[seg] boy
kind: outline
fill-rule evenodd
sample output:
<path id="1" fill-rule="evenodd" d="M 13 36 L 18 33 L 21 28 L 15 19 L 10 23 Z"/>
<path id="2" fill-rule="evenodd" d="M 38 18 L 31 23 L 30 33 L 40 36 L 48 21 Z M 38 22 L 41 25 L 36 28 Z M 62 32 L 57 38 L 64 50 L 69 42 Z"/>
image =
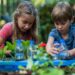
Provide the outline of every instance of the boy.
<path id="1" fill-rule="evenodd" d="M 73 12 L 69 3 L 67 2 L 58 2 L 54 8 L 53 9 L 52 14 L 51 14 L 56 28 L 54 30 L 53 28 L 49 35 L 48 41 L 46 46 L 46 50 L 48 54 L 52 55 L 57 54 L 61 51 L 57 49 L 56 46 L 58 44 L 54 44 L 55 40 L 56 41 L 60 44 L 61 43 L 61 39 L 63 39 L 67 50 L 62 52 L 66 53 L 66 57 L 64 58 L 70 57 L 74 58 L 75 54 L 75 25 L 72 25 L 73 13 Z"/>

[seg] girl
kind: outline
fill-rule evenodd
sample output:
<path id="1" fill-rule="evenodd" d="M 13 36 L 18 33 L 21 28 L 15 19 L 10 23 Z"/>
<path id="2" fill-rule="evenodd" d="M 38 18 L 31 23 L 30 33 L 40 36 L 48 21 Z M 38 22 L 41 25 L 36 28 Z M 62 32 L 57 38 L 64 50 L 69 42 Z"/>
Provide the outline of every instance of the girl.
<path id="1" fill-rule="evenodd" d="M 37 37 L 36 33 L 38 22 L 38 18 L 37 11 L 31 3 L 27 1 L 24 2 L 19 4 L 19 5 L 15 11 L 13 15 L 13 22 L 5 24 L 1 30 L 0 31 L 0 45 L 1 45 L 7 41 L 13 42 L 17 39 L 30 40 L 32 39 L 33 40 L 36 42 L 37 42 Z"/>
<path id="2" fill-rule="evenodd" d="M 2 29 L 0 31 L 0 45 L 2 45 L 6 43 L 6 41 L 9 41 L 13 43 L 14 41 L 18 39 L 27 40 L 34 40 L 36 44 L 38 42 L 37 35 L 37 28 L 38 22 L 39 20 L 37 11 L 32 4 L 28 1 L 23 1 L 25 2 L 20 3 L 16 10 L 15 11 L 13 15 L 13 22 L 8 23 L 4 25 Z M 10 53 L 10 51 L 9 49 L 8 52 L 5 53 Z M 10 75 L 9 72 L 8 75 Z"/>

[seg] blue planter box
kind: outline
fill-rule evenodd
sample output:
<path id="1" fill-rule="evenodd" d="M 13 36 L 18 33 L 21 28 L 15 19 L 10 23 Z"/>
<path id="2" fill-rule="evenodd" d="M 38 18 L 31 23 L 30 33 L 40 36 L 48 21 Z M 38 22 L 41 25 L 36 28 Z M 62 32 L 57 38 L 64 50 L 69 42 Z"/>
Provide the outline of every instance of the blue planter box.
<path id="1" fill-rule="evenodd" d="M 26 67 L 27 63 L 27 61 L 0 61 L 0 72 L 5 72 L 14 71 L 18 71 L 19 70 L 18 66 L 21 66 L 19 65 Z"/>
<path id="2" fill-rule="evenodd" d="M 14 60 L 8 61 L 1 61 L 0 59 L 0 72 L 7 72 L 11 71 L 16 72 L 14 71 L 19 71 L 18 65 L 19 67 L 20 65 L 26 67 L 27 65 L 27 60 L 21 61 L 12 61 Z M 53 60 L 53 64 L 56 66 L 60 66 L 58 65 L 61 64 L 61 66 L 70 66 L 74 64 L 75 64 L 75 60 Z M 40 62 L 39 60 L 39 64 L 43 64 L 44 62 L 45 61 Z M 34 64 L 36 62 L 35 60 Z M 45 62 L 47 62 L 46 60 Z"/>
<path id="3" fill-rule="evenodd" d="M 55 66 L 60 66 L 58 65 L 63 66 L 70 66 L 75 65 L 75 60 L 54 60 L 53 63 Z"/>

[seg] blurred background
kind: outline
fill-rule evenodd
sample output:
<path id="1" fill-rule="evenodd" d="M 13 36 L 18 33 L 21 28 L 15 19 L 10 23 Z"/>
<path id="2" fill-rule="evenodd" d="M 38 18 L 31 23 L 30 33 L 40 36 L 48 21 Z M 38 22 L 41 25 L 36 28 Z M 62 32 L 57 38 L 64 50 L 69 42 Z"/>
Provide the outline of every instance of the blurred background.
<path id="1" fill-rule="evenodd" d="M 38 9 L 40 21 L 39 29 L 39 33 L 38 38 L 39 36 L 39 42 L 47 42 L 48 36 L 48 35 L 50 31 L 54 26 L 53 22 L 51 18 L 51 12 L 55 4 L 59 1 L 67 1 L 73 6 L 75 2 L 75 0 L 0 0 L 0 27 L 1 29 L 3 25 L 8 22 L 12 21 L 12 14 L 17 7 L 20 2 L 25 1 L 31 1 L 36 8 Z"/>

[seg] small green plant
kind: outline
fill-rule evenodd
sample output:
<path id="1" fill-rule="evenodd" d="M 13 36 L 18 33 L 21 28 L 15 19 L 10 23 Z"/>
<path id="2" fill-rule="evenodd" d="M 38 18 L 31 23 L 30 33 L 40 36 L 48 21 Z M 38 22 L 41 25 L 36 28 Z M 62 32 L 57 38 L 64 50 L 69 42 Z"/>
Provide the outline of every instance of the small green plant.
<path id="1" fill-rule="evenodd" d="M 29 57 L 26 59 L 28 62 L 27 66 L 25 67 L 24 67 L 20 65 L 19 66 L 18 68 L 21 70 L 23 70 L 27 73 L 31 73 L 28 75 L 57 75 L 55 74 L 60 75 L 66 75 L 70 74 L 71 75 L 75 74 L 75 64 L 71 65 L 73 66 L 62 67 L 64 68 L 61 67 L 62 63 L 61 61 L 58 66 L 57 68 L 53 63 L 51 56 L 47 54 L 45 48 L 45 44 L 42 45 L 42 46 L 39 44 L 37 44 L 33 46 L 33 50 L 31 51 L 33 55 L 33 58 L 27 56 L 29 55 L 25 54 L 25 56 Z M 5 47 L 0 50 L 0 60 L 3 60 L 1 59 L 6 57 L 5 52 L 9 50 L 12 50 L 10 51 L 15 53 L 16 42 L 13 43 L 7 42 Z M 22 41 L 22 44 L 25 51 L 26 54 L 28 49 L 29 50 L 30 45 L 30 41 L 26 40 L 28 41 Z M 15 60 L 14 56 L 13 57 Z"/>

